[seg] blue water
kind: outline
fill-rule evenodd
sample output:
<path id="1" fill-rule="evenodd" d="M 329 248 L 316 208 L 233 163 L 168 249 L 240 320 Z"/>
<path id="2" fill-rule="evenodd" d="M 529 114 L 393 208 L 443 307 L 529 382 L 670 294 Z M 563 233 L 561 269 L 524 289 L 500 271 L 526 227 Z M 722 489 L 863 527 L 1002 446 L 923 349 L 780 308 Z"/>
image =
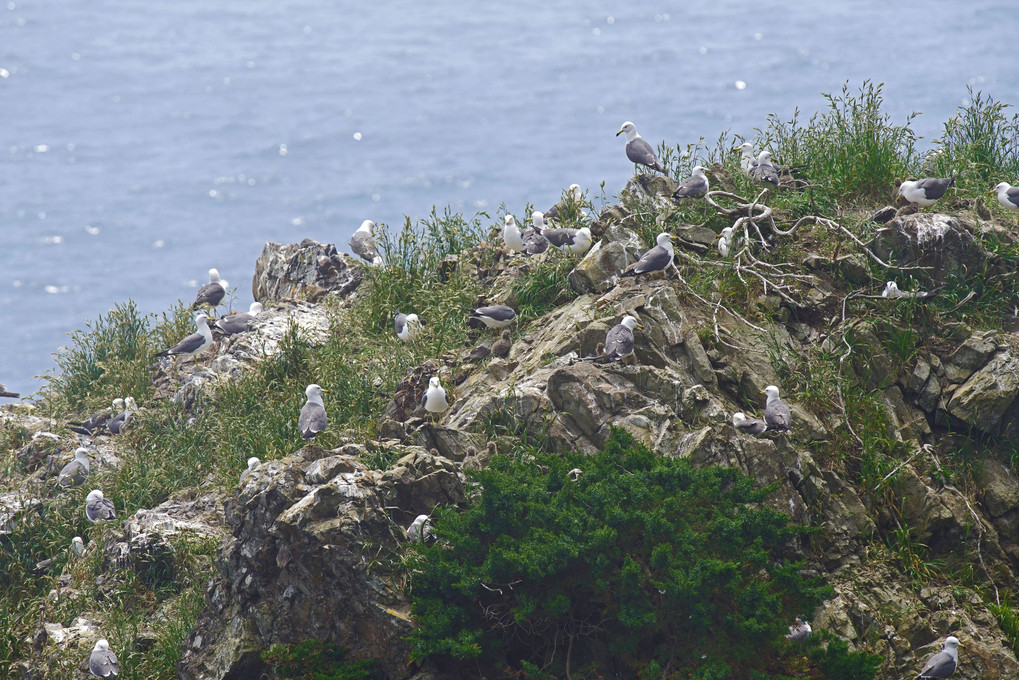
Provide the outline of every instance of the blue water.
<path id="1" fill-rule="evenodd" d="M 131 297 L 147 312 L 161 311 L 180 298 L 190 300 L 213 265 L 238 289 L 237 306 L 247 308 L 254 262 L 265 240 L 294 241 L 307 237 L 342 245 L 365 218 L 394 225 L 427 215 L 433 204 L 493 214 L 502 203 L 519 214 L 528 202 L 546 207 L 573 181 L 597 195 L 602 180 L 611 197 L 633 171 L 614 132 L 629 119 L 648 140 L 685 144 L 727 131 L 750 137 L 771 111 L 788 117 L 796 106 L 808 113 L 824 106 L 820 94 L 868 79 L 885 83 L 886 109 L 897 123 L 919 110 L 913 129 L 930 140 L 965 97 L 967 83 L 1003 101 L 1019 103 L 1019 73 L 1014 56 L 1019 15 L 1008 2 L 980 0 L 913 3 L 860 0 L 817 2 L 615 2 L 555 3 L 526 0 L 506 3 L 408 2 L 342 3 L 306 0 L 13 0 L 0 4 L 0 383 L 27 394 L 38 388 L 67 332 Z"/>

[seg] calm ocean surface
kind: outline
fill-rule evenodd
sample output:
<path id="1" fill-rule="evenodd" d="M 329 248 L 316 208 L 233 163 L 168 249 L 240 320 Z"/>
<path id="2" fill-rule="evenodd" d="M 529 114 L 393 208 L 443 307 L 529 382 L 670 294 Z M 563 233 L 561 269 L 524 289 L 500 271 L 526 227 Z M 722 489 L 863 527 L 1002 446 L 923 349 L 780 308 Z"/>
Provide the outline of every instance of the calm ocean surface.
<path id="1" fill-rule="evenodd" d="M 797 106 L 808 115 L 824 105 L 820 93 L 839 91 L 847 79 L 855 90 L 865 78 L 884 83 L 886 109 L 896 123 L 919 110 L 914 129 L 929 142 L 965 97 L 967 84 L 1005 102 L 1019 104 L 1018 13 L 1010 2 L 835 0 L 824 2 L 506 2 L 333 2 L 305 0 L 0 0 L 0 382 L 26 395 L 38 389 L 67 333 L 130 297 L 146 312 L 160 312 L 180 298 L 190 300 L 212 266 L 239 289 L 235 306 L 247 308 L 254 262 L 266 240 L 289 242 L 307 237 L 340 245 L 365 218 L 394 225 L 427 215 L 433 206 L 494 213 L 501 203 L 520 215 L 528 202 L 547 207 L 573 181 L 597 195 L 601 181 L 612 196 L 633 171 L 614 132 L 629 119 L 649 141 L 685 144 L 729 130 L 749 137 L 771 111 L 787 118 Z"/>

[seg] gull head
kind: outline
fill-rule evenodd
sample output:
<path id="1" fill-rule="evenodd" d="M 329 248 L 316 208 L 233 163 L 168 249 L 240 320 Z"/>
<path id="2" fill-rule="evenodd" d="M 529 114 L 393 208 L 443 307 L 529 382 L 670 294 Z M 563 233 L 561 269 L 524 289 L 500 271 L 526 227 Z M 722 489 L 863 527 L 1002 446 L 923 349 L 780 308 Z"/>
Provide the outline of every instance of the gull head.
<path id="1" fill-rule="evenodd" d="M 779 387 L 772 385 L 770 385 L 765 388 L 764 392 L 767 396 L 767 400 L 770 404 L 771 401 L 779 399 Z"/>
<path id="2" fill-rule="evenodd" d="M 698 165 L 692 168 L 692 176 L 705 177 L 705 173 L 706 169 L 702 166 Z"/>
<path id="3" fill-rule="evenodd" d="M 440 381 L 439 377 L 434 376 L 429 379 L 429 389 L 441 389 Z"/>
<path id="4" fill-rule="evenodd" d="M 616 135 L 625 134 L 627 142 L 631 141 L 638 136 L 635 126 L 632 122 L 626 121 L 621 126 Z"/>
<path id="5" fill-rule="evenodd" d="M 249 315 L 255 316 L 259 314 L 263 311 L 263 307 L 261 303 L 257 302 L 252 302 L 249 307 Z"/>
<path id="6" fill-rule="evenodd" d="M 762 151 L 758 156 L 758 164 L 770 164 L 773 156 L 771 152 L 767 151 Z"/>
<path id="7" fill-rule="evenodd" d="M 207 326 L 208 317 L 205 313 L 201 313 L 196 316 L 196 326 L 200 329 Z"/>
<path id="8" fill-rule="evenodd" d="M 366 232 L 369 234 L 373 234 L 376 224 L 371 220 L 367 220 L 367 219 L 362 222 L 360 226 L 357 230 L 359 232 Z"/>
<path id="9" fill-rule="evenodd" d="M 209 283 L 219 283 L 221 280 L 220 274 L 216 268 L 211 268 L 208 273 L 209 275 Z"/>
<path id="10" fill-rule="evenodd" d="M 657 234 L 656 241 L 657 245 L 668 248 L 672 248 L 672 242 L 673 238 L 671 234 L 664 232 Z"/>
<path id="11" fill-rule="evenodd" d="M 960 645 L 960 641 L 954 636 L 948 636 L 945 641 L 944 647 L 945 651 L 954 652 Z"/>
<path id="12" fill-rule="evenodd" d="M 108 641 L 105 639 L 100 639 L 95 643 L 94 651 L 104 651 L 109 650 L 110 647 Z"/>
<path id="13" fill-rule="evenodd" d="M 748 418 L 741 412 L 735 412 L 732 417 L 732 424 L 737 427 Z"/>
<path id="14" fill-rule="evenodd" d="M 733 148 L 732 151 L 741 151 L 743 155 L 748 157 L 752 157 L 753 153 L 753 148 L 752 144 L 748 142 L 745 142 L 740 145 Z"/>
<path id="15" fill-rule="evenodd" d="M 305 391 L 306 396 L 309 400 L 321 402 L 321 397 L 326 391 L 317 384 L 309 384 Z"/>
<path id="16" fill-rule="evenodd" d="M 638 321 L 635 317 L 628 315 L 623 317 L 620 323 L 624 326 L 631 330 L 632 330 L 639 325 Z"/>
<path id="17" fill-rule="evenodd" d="M 897 284 L 893 281 L 888 281 L 882 293 L 882 297 L 888 298 L 896 296 L 899 291 Z"/>
<path id="18" fill-rule="evenodd" d="M 576 202 L 582 199 L 583 195 L 581 188 L 578 184 L 574 183 L 569 186 L 568 190 Z"/>
<path id="19" fill-rule="evenodd" d="M 86 498 L 87 502 L 100 501 L 104 498 L 103 492 L 100 490 L 93 490 L 89 492 Z"/>
<path id="20" fill-rule="evenodd" d="M 260 463 L 259 458 L 255 457 L 250 457 L 247 461 L 247 469 L 252 470 L 256 468 Z"/>
<path id="21" fill-rule="evenodd" d="M 80 461 L 84 460 L 85 461 L 92 456 L 88 450 L 84 448 L 77 448 L 74 454 L 74 458 Z"/>

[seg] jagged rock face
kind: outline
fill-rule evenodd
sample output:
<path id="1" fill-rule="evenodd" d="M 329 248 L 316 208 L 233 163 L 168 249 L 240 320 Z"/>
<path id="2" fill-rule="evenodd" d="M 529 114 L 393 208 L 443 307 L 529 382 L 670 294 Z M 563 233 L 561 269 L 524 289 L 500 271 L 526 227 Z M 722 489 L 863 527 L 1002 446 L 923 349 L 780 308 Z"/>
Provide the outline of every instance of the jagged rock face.
<path id="1" fill-rule="evenodd" d="M 954 275 L 964 275 L 968 271 L 974 271 L 987 258 L 970 232 L 956 217 L 937 213 L 917 213 L 897 217 L 876 233 L 873 245 L 875 254 L 886 261 L 892 261 L 897 264 L 916 264 L 930 268 L 929 275 L 938 285 Z"/>
<path id="2" fill-rule="evenodd" d="M 407 665 L 408 644 L 404 639 L 410 630 L 409 605 L 398 575 L 389 571 L 389 557 L 406 538 L 403 527 L 417 514 L 428 512 L 437 504 L 463 501 L 464 493 L 460 473 L 452 462 L 411 446 L 387 472 L 368 470 L 359 460 L 356 446 L 331 453 L 311 445 L 282 460 L 261 464 L 226 503 L 226 522 L 231 535 L 222 545 L 217 561 L 219 575 L 207 593 L 207 607 L 183 647 L 184 653 L 177 669 L 184 680 L 255 678 L 264 670 L 258 653 L 274 644 L 295 643 L 308 638 L 334 642 L 350 650 L 352 658 L 374 658 L 387 678 L 411 677 L 413 669 Z"/>
<path id="3" fill-rule="evenodd" d="M 264 304 L 286 300 L 318 301 L 329 293 L 344 297 L 355 290 L 360 283 L 362 275 L 360 267 L 351 257 L 337 251 L 334 245 L 320 243 L 306 238 L 299 244 L 281 244 L 267 241 L 256 263 L 252 286 L 254 299 Z"/>

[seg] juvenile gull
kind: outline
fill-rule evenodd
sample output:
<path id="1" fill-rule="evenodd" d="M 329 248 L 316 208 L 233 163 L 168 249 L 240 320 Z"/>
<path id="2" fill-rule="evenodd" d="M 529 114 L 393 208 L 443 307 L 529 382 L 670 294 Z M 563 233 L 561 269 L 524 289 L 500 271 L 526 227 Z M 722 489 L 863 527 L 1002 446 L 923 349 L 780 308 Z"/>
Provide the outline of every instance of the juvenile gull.
<path id="1" fill-rule="evenodd" d="M 514 252 L 522 252 L 524 248 L 522 237 L 522 233 L 519 227 L 516 223 L 515 218 L 512 214 L 506 214 L 504 222 L 503 235 L 504 243 L 507 249 Z"/>
<path id="2" fill-rule="evenodd" d="M 948 636 L 945 641 L 943 650 L 932 656 L 923 667 L 917 678 L 935 679 L 946 678 L 955 673 L 958 663 L 958 648 L 961 642 L 954 636 Z"/>
<path id="3" fill-rule="evenodd" d="M 408 537 L 411 542 L 432 543 L 435 538 L 430 519 L 428 515 L 423 514 L 416 517 L 407 530 Z"/>
<path id="4" fill-rule="evenodd" d="M 94 490 L 87 494 L 85 508 L 86 516 L 91 522 L 96 523 L 102 520 L 116 519 L 113 501 L 104 498 L 102 491 L 98 490 Z"/>
<path id="5" fill-rule="evenodd" d="M 247 461 L 247 468 L 240 474 L 240 483 L 244 483 L 246 480 L 260 464 L 259 458 L 255 457 L 250 457 Z"/>
<path id="6" fill-rule="evenodd" d="M 494 305 L 477 308 L 471 313 L 471 318 L 482 322 L 489 328 L 503 328 L 511 324 L 515 317 L 515 312 L 511 307 L 504 305 Z"/>
<path id="7" fill-rule="evenodd" d="M 396 333 L 399 339 L 405 343 L 415 340 L 421 331 L 422 325 L 416 314 L 404 314 L 397 310 L 394 319 L 394 325 Z"/>
<path id="8" fill-rule="evenodd" d="M 92 674 L 101 678 L 117 678 L 119 673 L 119 662 L 114 652 L 110 648 L 107 639 L 99 639 L 96 643 L 89 660 L 89 669 Z"/>
<path id="9" fill-rule="evenodd" d="M 926 178 L 918 180 L 912 180 L 901 182 L 897 192 L 897 197 L 901 196 L 908 202 L 925 207 L 932 205 L 939 199 L 943 197 L 955 181 L 956 175 L 946 178 Z"/>
<path id="10" fill-rule="evenodd" d="M 626 144 L 625 149 L 628 159 L 635 164 L 643 165 L 659 172 L 666 173 L 665 169 L 661 165 L 651 145 L 642 138 L 637 132 L 634 124 L 629 121 L 625 121 L 615 136 L 626 133 Z"/>
<path id="11" fill-rule="evenodd" d="M 672 195 L 672 200 L 678 200 L 684 198 L 703 198 L 709 190 L 709 182 L 703 167 L 698 165 L 692 169 L 692 176 L 683 181 Z"/>
<path id="12" fill-rule="evenodd" d="M 437 415 L 448 409 L 449 405 L 446 390 L 440 385 L 440 380 L 436 375 L 429 379 L 429 385 L 422 398 L 422 406 L 430 413 Z"/>
<path id="13" fill-rule="evenodd" d="M 793 625 L 789 626 L 789 632 L 785 637 L 793 641 L 802 642 L 808 639 L 812 631 L 810 624 L 799 617 L 796 617 Z"/>
<path id="14" fill-rule="evenodd" d="M 888 281 L 882 292 L 881 297 L 886 298 L 907 298 L 924 299 L 932 297 L 937 293 L 939 289 L 928 291 L 904 291 L 900 290 L 895 281 Z"/>
<path id="15" fill-rule="evenodd" d="M 122 433 L 123 429 L 128 423 L 137 411 L 136 401 L 130 396 L 123 400 L 124 406 L 124 410 L 120 413 L 108 421 L 106 425 L 108 431 L 114 435 L 118 435 Z"/>
<path id="16" fill-rule="evenodd" d="M 725 227 L 717 237 L 718 240 L 716 245 L 719 253 L 723 258 L 727 257 L 730 251 L 732 245 L 734 229 L 733 227 Z"/>
<path id="17" fill-rule="evenodd" d="M 316 384 L 310 384 L 306 389 L 307 400 L 300 413 L 298 425 L 302 436 L 304 440 L 311 440 L 319 433 L 325 430 L 327 425 L 327 418 L 322 396 L 326 391 Z"/>
<path id="18" fill-rule="evenodd" d="M 755 436 L 764 433 L 767 429 L 767 425 L 764 420 L 756 419 L 749 419 L 741 412 L 735 412 L 732 418 L 732 424 L 738 431 L 747 433 Z"/>
<path id="19" fill-rule="evenodd" d="M 762 151 L 759 155 L 752 171 L 752 178 L 758 182 L 766 182 L 778 186 L 779 184 L 779 177 L 778 170 L 775 165 L 771 162 L 772 154 L 767 151 Z"/>
<path id="20" fill-rule="evenodd" d="M 374 230 L 376 226 L 374 222 L 370 220 L 364 220 L 360 226 L 353 234 L 350 239 L 349 244 L 351 251 L 365 261 L 374 266 L 379 266 L 383 264 L 383 260 L 377 251 L 377 246 L 374 237 Z"/>
<path id="21" fill-rule="evenodd" d="M 1008 182 L 1002 182 L 997 184 L 993 191 L 997 196 L 999 203 L 1007 209 L 1014 212 L 1019 212 L 1019 187 L 1012 187 Z"/>
<path id="22" fill-rule="evenodd" d="M 207 305 L 215 307 L 223 300 L 229 283 L 221 278 L 217 269 L 213 268 L 209 270 L 209 282 L 198 289 L 192 309 Z"/>
<path id="23" fill-rule="evenodd" d="M 511 337 L 511 333 L 508 329 L 503 331 L 500 339 L 493 343 L 490 350 L 490 354 L 498 358 L 505 358 L 509 353 L 512 347 Z"/>
<path id="24" fill-rule="evenodd" d="M 58 485 L 65 487 L 77 487 L 84 483 L 90 472 L 89 459 L 91 455 L 86 448 L 79 448 L 75 450 L 74 459 L 64 466 L 59 473 L 58 478 Z"/>
<path id="25" fill-rule="evenodd" d="M 583 199 L 583 192 L 578 184 L 574 183 L 569 186 L 567 195 L 558 203 L 549 208 L 544 214 L 545 218 L 550 219 L 557 219 L 564 210 L 569 206 L 570 202 L 574 205 L 579 205 Z"/>
<path id="26" fill-rule="evenodd" d="M 208 317 L 206 314 L 202 313 L 196 316 L 197 332 L 190 335 L 182 340 L 173 347 L 155 355 L 158 357 L 167 356 L 194 356 L 208 348 L 213 342 L 213 337 L 207 323 Z"/>
<path id="27" fill-rule="evenodd" d="M 622 276 L 634 276 L 645 273 L 663 271 L 673 265 L 674 252 L 672 241 L 673 237 L 667 233 L 663 232 L 658 234 L 656 241 L 657 245 L 642 254 L 638 261 L 630 265 L 623 271 Z"/>
<path id="28" fill-rule="evenodd" d="M 120 398 L 115 398 L 112 403 L 112 409 L 108 408 L 102 410 L 95 413 L 86 420 L 81 422 L 76 422 L 72 421 L 68 422 L 69 429 L 76 433 L 86 435 L 91 435 L 105 428 L 110 419 L 124 410 L 124 401 Z"/>
<path id="29" fill-rule="evenodd" d="M 767 396 L 766 405 L 764 411 L 764 420 L 768 429 L 785 432 L 789 430 L 791 426 L 791 414 L 790 410 L 786 404 L 780 400 L 778 386 L 770 385 L 763 391 Z"/>
<path id="30" fill-rule="evenodd" d="M 633 329 L 639 325 L 636 318 L 626 314 L 619 324 L 615 325 L 607 332 L 604 347 L 605 356 L 611 361 L 617 361 L 633 354 L 634 348 L 634 338 Z"/>
<path id="31" fill-rule="evenodd" d="M 257 302 L 252 302 L 247 313 L 239 312 L 235 312 L 220 318 L 216 321 L 215 326 L 228 335 L 238 334 L 246 331 L 251 323 L 263 310 L 261 303 Z"/>

